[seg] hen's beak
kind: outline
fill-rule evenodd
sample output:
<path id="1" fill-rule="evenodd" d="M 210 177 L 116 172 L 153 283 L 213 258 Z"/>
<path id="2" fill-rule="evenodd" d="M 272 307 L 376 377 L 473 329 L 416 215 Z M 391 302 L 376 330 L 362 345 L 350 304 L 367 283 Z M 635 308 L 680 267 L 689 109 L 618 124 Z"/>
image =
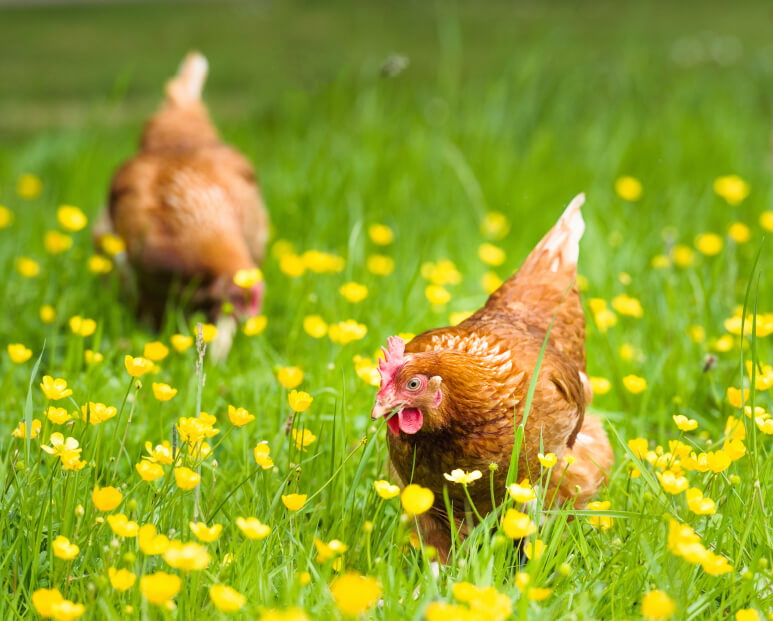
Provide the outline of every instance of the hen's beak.
<path id="1" fill-rule="evenodd" d="M 397 405 L 377 399 L 371 413 L 371 419 L 376 420 L 391 413 L 392 412 L 400 409 L 403 406 L 400 404 Z"/>

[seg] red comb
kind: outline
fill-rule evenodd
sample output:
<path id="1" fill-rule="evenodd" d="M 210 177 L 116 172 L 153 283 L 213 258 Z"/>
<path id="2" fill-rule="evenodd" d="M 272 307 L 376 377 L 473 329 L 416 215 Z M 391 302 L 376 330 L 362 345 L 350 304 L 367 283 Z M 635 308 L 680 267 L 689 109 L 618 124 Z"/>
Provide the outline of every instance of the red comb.
<path id="1" fill-rule="evenodd" d="M 395 336 L 387 338 L 387 348 L 382 348 L 385 358 L 379 361 L 379 370 L 381 377 L 381 387 L 383 388 L 391 382 L 396 371 L 404 362 L 405 343 L 402 338 Z"/>

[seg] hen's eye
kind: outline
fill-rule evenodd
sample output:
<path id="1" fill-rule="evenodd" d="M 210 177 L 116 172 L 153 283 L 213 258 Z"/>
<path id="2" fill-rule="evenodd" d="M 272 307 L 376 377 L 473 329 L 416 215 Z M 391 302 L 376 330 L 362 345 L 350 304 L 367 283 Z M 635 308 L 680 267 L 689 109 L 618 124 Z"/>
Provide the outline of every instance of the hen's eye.
<path id="1" fill-rule="evenodd" d="M 421 381 L 418 377 L 414 377 L 409 380 L 406 385 L 407 389 L 411 391 L 415 391 L 419 389 L 421 386 Z"/>

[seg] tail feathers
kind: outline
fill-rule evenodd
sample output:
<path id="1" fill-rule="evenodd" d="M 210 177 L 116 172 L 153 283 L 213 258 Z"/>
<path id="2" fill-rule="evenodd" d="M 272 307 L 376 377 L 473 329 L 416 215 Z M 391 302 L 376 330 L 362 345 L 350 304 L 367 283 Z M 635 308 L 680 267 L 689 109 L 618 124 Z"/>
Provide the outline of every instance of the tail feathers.
<path id="1" fill-rule="evenodd" d="M 579 255 L 579 243 L 585 229 L 585 224 L 581 212 L 581 208 L 585 200 L 585 196 L 582 192 L 572 200 L 556 224 L 539 243 L 528 257 L 522 269 L 537 263 L 545 267 L 550 271 L 556 272 L 562 269 L 576 267 Z"/>
<path id="2" fill-rule="evenodd" d="M 167 99 L 171 104 L 181 106 L 200 101 L 208 70 L 208 63 L 206 58 L 198 52 L 190 52 L 183 61 L 176 76 L 167 82 L 166 89 Z"/>

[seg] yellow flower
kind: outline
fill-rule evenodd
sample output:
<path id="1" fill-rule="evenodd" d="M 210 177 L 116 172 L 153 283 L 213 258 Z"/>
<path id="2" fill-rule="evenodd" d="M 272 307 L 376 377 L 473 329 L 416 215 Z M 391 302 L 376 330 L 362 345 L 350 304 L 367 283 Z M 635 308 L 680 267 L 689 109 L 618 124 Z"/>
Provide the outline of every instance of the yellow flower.
<path id="1" fill-rule="evenodd" d="M 449 321 L 450 325 L 455 326 L 461 323 L 474 314 L 475 311 L 460 311 L 449 314 Z"/>
<path id="2" fill-rule="evenodd" d="M 506 253 L 501 248 L 490 243 L 482 243 L 478 249 L 478 255 L 482 262 L 488 265 L 496 267 L 502 265 L 506 259 Z"/>
<path id="3" fill-rule="evenodd" d="M 20 364 L 28 360 L 32 355 L 32 350 L 29 349 L 22 344 L 17 343 L 15 344 L 10 344 L 6 347 L 10 358 L 15 364 Z"/>
<path id="4" fill-rule="evenodd" d="M 270 455 L 270 447 L 267 442 L 260 442 L 254 449 L 254 458 L 257 464 L 266 471 L 274 467 L 274 463 Z"/>
<path id="5" fill-rule="evenodd" d="M 205 438 L 211 438 L 218 434 L 219 430 L 214 428 L 215 417 L 207 415 L 202 412 L 198 418 L 188 417 L 181 417 L 178 421 L 177 427 L 180 437 L 183 442 L 188 442 L 192 445 L 197 445 Z"/>
<path id="6" fill-rule="evenodd" d="M 305 332 L 314 338 L 322 338 L 327 335 L 328 329 L 328 325 L 320 315 L 311 315 L 304 318 L 303 325 Z M 294 386 L 285 386 L 291 388 L 297 386 L 300 382 Z"/>
<path id="7" fill-rule="evenodd" d="M 705 555 L 700 562 L 702 567 L 705 572 L 713 576 L 721 575 L 732 572 L 733 568 L 729 563 L 727 558 L 721 555 L 714 554 L 714 553 L 707 550 Z"/>
<path id="8" fill-rule="evenodd" d="M 114 417 L 117 415 L 117 409 L 112 406 L 108 406 L 102 403 L 90 402 L 86 405 L 81 406 L 82 419 L 92 424 L 98 424 Z"/>
<path id="9" fill-rule="evenodd" d="M 604 333 L 611 327 L 615 326 L 617 323 L 617 315 L 612 311 L 607 308 L 604 308 L 594 313 L 594 321 L 600 332 Z"/>
<path id="10" fill-rule="evenodd" d="M 243 329 L 245 336 L 256 336 L 262 333 L 265 329 L 267 325 L 267 317 L 263 315 L 247 318 Z"/>
<path id="11" fill-rule="evenodd" d="M 714 350 L 721 352 L 725 352 L 730 351 L 733 347 L 735 342 L 733 337 L 729 334 L 725 334 L 717 340 L 714 344 Z"/>
<path id="12" fill-rule="evenodd" d="M 166 358 L 169 353 L 169 349 L 160 341 L 155 341 L 145 344 L 143 352 L 143 357 L 154 362 L 158 362 Z"/>
<path id="13" fill-rule="evenodd" d="M 675 495 L 684 491 L 689 487 L 689 483 L 686 477 L 677 475 L 673 470 L 667 470 L 662 473 L 656 471 L 656 475 L 663 488 L 667 493 Z"/>
<path id="14" fill-rule="evenodd" d="M 14 215 L 12 211 L 6 207 L 0 204 L 0 230 L 8 227 L 13 223 Z"/>
<path id="15" fill-rule="evenodd" d="M 628 375 L 623 378 L 623 382 L 624 386 L 627 390 L 633 394 L 638 394 L 642 392 L 647 389 L 647 384 L 646 379 L 635 375 Z"/>
<path id="16" fill-rule="evenodd" d="M 186 351 L 193 343 L 193 337 L 181 334 L 174 334 L 170 340 L 172 345 L 177 352 L 182 353 Z"/>
<path id="17" fill-rule="evenodd" d="M 174 475 L 177 486 L 183 490 L 190 490 L 196 487 L 200 482 L 200 475 L 186 467 L 178 467 L 174 469 Z"/>
<path id="18" fill-rule="evenodd" d="M 348 282 L 340 287 L 339 292 L 346 300 L 352 303 L 357 303 L 365 299 L 368 294 L 368 290 L 366 286 L 355 282 Z"/>
<path id="19" fill-rule="evenodd" d="M 608 393 L 611 388 L 611 384 L 609 380 L 605 378 L 601 377 L 590 377 L 589 379 L 594 395 L 603 395 Z"/>
<path id="20" fill-rule="evenodd" d="M 685 495 L 688 507 L 691 511 L 697 515 L 710 515 L 716 513 L 716 508 L 715 503 L 712 499 L 704 497 L 701 491 L 697 488 L 691 488 L 687 490 Z"/>
<path id="21" fill-rule="evenodd" d="M 33 174 L 27 173 L 22 175 L 18 178 L 16 189 L 17 193 L 20 197 L 28 200 L 37 198 L 42 192 L 42 182 L 40 178 Z"/>
<path id="22" fill-rule="evenodd" d="M 164 383 L 158 383 L 154 382 L 152 385 L 153 393 L 156 399 L 163 402 L 170 400 L 177 394 L 178 390 Z"/>
<path id="23" fill-rule="evenodd" d="M 367 333 L 367 326 L 359 323 L 354 320 L 350 319 L 345 321 L 329 325 L 328 335 L 331 341 L 337 344 L 345 345 L 353 341 L 359 340 L 365 337 Z"/>
<path id="24" fill-rule="evenodd" d="M 629 440 L 627 444 L 629 448 L 636 457 L 640 459 L 644 459 L 648 449 L 648 441 L 644 438 L 636 438 Z"/>
<path id="25" fill-rule="evenodd" d="M 692 325 L 687 328 L 687 333 L 691 340 L 695 343 L 701 343 L 705 340 L 706 336 L 706 332 L 704 327 L 699 325 Z"/>
<path id="26" fill-rule="evenodd" d="M 443 259 L 435 263 L 430 262 L 424 263 L 421 267 L 421 272 L 422 276 L 433 284 L 442 286 L 458 284 L 462 281 L 462 276 L 453 262 L 447 259 Z"/>
<path id="27" fill-rule="evenodd" d="M 143 460 L 135 465 L 137 472 L 144 481 L 151 482 L 164 476 L 164 472 L 163 468 L 160 464 L 145 460 Z"/>
<path id="28" fill-rule="evenodd" d="M 622 176 L 615 181 L 615 191 L 620 198 L 630 202 L 634 202 L 639 200 L 643 192 L 642 185 L 639 180 L 631 176 Z"/>
<path id="29" fill-rule="evenodd" d="M 59 254 L 71 249 L 73 241 L 71 237 L 55 230 L 46 231 L 44 238 L 44 246 L 47 252 L 51 254 Z"/>
<path id="30" fill-rule="evenodd" d="M 742 244 L 748 242 L 750 238 L 750 230 L 748 226 L 740 222 L 733 222 L 728 229 L 728 236 L 738 244 Z"/>
<path id="31" fill-rule="evenodd" d="M 737 408 L 741 408 L 745 402 L 748 402 L 749 396 L 749 390 L 747 389 L 742 390 L 738 388 L 732 387 L 728 387 L 726 394 L 729 402 L 733 407 Z"/>
<path id="32" fill-rule="evenodd" d="M 43 381 L 40 385 L 46 397 L 51 400 L 59 400 L 67 397 L 72 394 L 72 390 L 67 388 L 67 384 L 66 380 L 59 378 L 55 379 L 48 375 L 43 377 Z"/>
<path id="33" fill-rule="evenodd" d="M 288 253 L 283 255 L 279 259 L 279 266 L 281 271 L 286 275 L 295 278 L 302 276 L 305 272 L 306 266 L 303 258 L 293 253 Z"/>
<path id="34" fill-rule="evenodd" d="M 209 343 L 213 341 L 216 337 L 218 331 L 216 326 L 212 324 L 206 323 L 201 325 L 202 339 L 204 343 Z M 194 333 L 198 334 L 198 327 Z"/>
<path id="35" fill-rule="evenodd" d="M 237 271 L 233 277 L 233 282 L 239 287 L 245 289 L 250 289 L 263 280 L 263 276 L 261 270 L 258 268 L 253 268 L 249 269 L 241 269 Z"/>
<path id="36" fill-rule="evenodd" d="M 304 371 L 295 365 L 290 367 L 286 367 L 280 368 L 277 372 L 277 378 L 282 386 L 288 389 L 293 389 L 300 385 L 304 377 Z"/>
<path id="37" fill-rule="evenodd" d="M 271 530 L 269 526 L 262 523 L 256 518 L 252 517 L 249 518 L 237 517 L 236 522 L 237 526 L 246 537 L 250 539 L 258 540 L 266 538 L 270 534 Z"/>
<path id="38" fill-rule="evenodd" d="M 309 446 L 316 441 L 317 437 L 308 429 L 304 429 L 301 431 L 294 429 L 292 431 L 292 436 L 298 450 L 303 451 Z"/>
<path id="39" fill-rule="evenodd" d="M 77 557 L 80 550 L 78 546 L 70 542 L 66 537 L 59 535 L 52 543 L 52 548 L 54 555 L 58 558 L 65 560 L 71 560 Z"/>
<path id="40" fill-rule="evenodd" d="M 78 208 L 73 206 L 63 205 L 57 209 L 57 218 L 60 225 L 64 229 L 72 232 L 76 232 L 82 230 L 87 225 L 88 221 L 87 216 Z"/>
<path id="41" fill-rule="evenodd" d="M 88 267 L 89 271 L 95 274 L 107 274 L 112 270 L 113 264 L 111 260 L 101 255 L 92 255 L 88 260 Z"/>
<path id="42" fill-rule="evenodd" d="M 457 483 L 465 486 L 481 478 L 483 474 L 478 470 L 467 472 L 461 469 L 455 469 L 449 474 L 444 472 L 444 478 L 449 481 Z"/>
<path id="43" fill-rule="evenodd" d="M 108 233 L 109 234 L 102 235 L 99 241 L 101 250 L 111 257 L 113 257 L 126 251 L 126 245 L 122 238 L 121 238 L 116 235 Z"/>
<path id="44" fill-rule="evenodd" d="M 695 255 L 694 251 L 686 245 L 678 244 L 673 248 L 673 258 L 674 262 L 678 267 L 685 268 L 689 267 L 694 263 Z"/>
<path id="45" fill-rule="evenodd" d="M 179 593 L 182 583 L 179 576 L 169 574 L 160 571 L 153 574 L 142 576 L 140 580 L 140 589 L 144 597 L 153 604 L 163 606 Z"/>
<path id="46" fill-rule="evenodd" d="M 49 454 L 59 457 L 63 460 L 79 455 L 81 451 L 79 447 L 79 443 L 75 438 L 71 437 L 65 438 L 60 432 L 53 432 L 49 439 L 51 446 L 42 445 L 41 449 Z"/>
<path id="47" fill-rule="evenodd" d="M 502 521 L 502 526 L 507 536 L 513 539 L 521 539 L 536 532 L 536 526 L 528 515 L 513 509 L 508 509 Z"/>
<path id="48" fill-rule="evenodd" d="M 144 554 L 149 556 L 163 554 L 169 545 L 169 540 L 165 535 L 157 533 L 156 525 L 151 524 L 146 524 L 139 528 L 137 540 L 140 549 Z"/>
<path id="49" fill-rule="evenodd" d="M 318 553 L 317 560 L 320 564 L 324 564 L 329 560 L 344 553 L 348 550 L 348 546 L 342 542 L 336 539 L 331 540 L 328 544 L 315 537 L 314 540 L 314 544 Z"/>
<path id="50" fill-rule="evenodd" d="M 382 224 L 373 224 L 369 226 L 368 232 L 371 240 L 374 244 L 385 246 L 392 243 L 394 238 L 392 229 L 386 225 Z"/>
<path id="51" fill-rule="evenodd" d="M 621 314 L 639 318 L 643 317 L 643 309 L 638 299 L 629 296 L 625 294 L 621 294 L 612 299 L 612 306 L 614 310 Z"/>
<path id="52" fill-rule="evenodd" d="M 195 542 L 190 542 L 184 544 L 178 541 L 170 541 L 169 544 L 163 554 L 164 561 L 174 568 L 184 571 L 201 570 L 206 568 L 210 562 L 210 555 L 205 547 Z"/>
<path id="53" fill-rule="evenodd" d="M 133 357 L 127 354 L 124 359 L 125 367 L 129 374 L 134 377 L 140 377 L 151 370 L 153 367 L 153 362 L 142 357 Z"/>
<path id="54" fill-rule="evenodd" d="M 729 205 L 734 206 L 739 204 L 748 196 L 750 189 L 747 182 L 737 175 L 729 175 L 719 177 L 714 181 L 713 186 L 715 193 L 726 201 Z"/>
<path id="55" fill-rule="evenodd" d="M 113 567 L 109 567 L 108 572 L 109 580 L 112 587 L 117 590 L 122 592 L 131 588 L 134 584 L 136 580 L 136 575 L 130 571 L 123 569 L 117 570 Z"/>
<path id="56" fill-rule="evenodd" d="M 339 609 L 343 614 L 354 617 L 363 614 L 375 604 L 381 594 L 381 587 L 375 578 L 364 576 L 354 572 L 348 572 L 334 580 L 330 587 L 334 599 Z"/>
<path id="57" fill-rule="evenodd" d="M 488 212 L 482 220 L 480 228 L 483 235 L 489 238 L 496 239 L 501 239 L 506 235 L 510 228 L 510 224 L 506 216 L 500 212 Z"/>
<path id="58" fill-rule="evenodd" d="M 697 421 L 693 419 L 689 419 L 685 416 L 680 414 L 681 415 L 675 415 L 672 417 L 678 429 L 682 431 L 692 431 L 698 427 Z"/>
<path id="59" fill-rule="evenodd" d="M 486 293 L 490 294 L 497 290 L 502 284 L 502 280 L 495 272 L 491 271 L 487 271 L 483 276 L 481 280 L 481 286 Z"/>
<path id="60" fill-rule="evenodd" d="M 761 618 L 756 610 L 750 608 L 748 609 L 744 609 L 737 611 L 735 617 L 736 621 L 760 621 Z"/>
<path id="61" fill-rule="evenodd" d="M 614 522 L 614 519 L 610 516 L 601 515 L 597 516 L 593 515 L 588 518 L 589 523 L 596 528 L 600 528 L 602 530 L 608 530 Z M 611 502 L 607 500 L 608 501 L 595 501 L 588 503 L 588 509 L 592 511 L 605 511 L 609 510 L 611 506 Z"/>
<path id="62" fill-rule="evenodd" d="M 398 485 L 393 485 L 385 480 L 378 480 L 374 482 L 374 487 L 378 495 L 382 498 L 387 500 L 396 497 L 400 493 L 400 489 Z"/>
<path id="63" fill-rule="evenodd" d="M 139 527 L 137 523 L 128 519 L 126 515 L 120 513 L 118 514 L 112 514 L 107 516 L 108 523 L 113 532 L 118 536 L 124 538 L 132 538 L 137 536 Z"/>
<path id="64" fill-rule="evenodd" d="M 307 393 L 302 391 L 292 390 L 288 396 L 289 403 L 292 410 L 298 413 L 304 412 L 311 405 L 313 398 Z"/>
<path id="65" fill-rule="evenodd" d="M 303 609 L 296 607 L 292 607 L 282 611 L 274 609 L 270 609 L 261 614 L 258 621 L 309 621 L 309 618 Z M 301 575 L 308 575 L 308 572 L 305 572 Z"/>
<path id="66" fill-rule="evenodd" d="M 219 537 L 222 531 L 222 524 L 214 524 L 208 528 L 204 522 L 189 522 L 189 527 L 197 539 L 205 543 L 210 543 L 216 541 Z"/>
<path id="67" fill-rule="evenodd" d="M 375 254 L 367 257 L 366 266 L 371 273 L 377 276 L 389 276 L 394 271 L 395 263 L 392 258 L 384 255 Z"/>
<path id="68" fill-rule="evenodd" d="M 541 453 L 538 454 L 538 459 L 542 466 L 546 468 L 551 468 L 555 466 L 557 462 L 557 456 L 553 453 L 548 453 L 544 455 Z"/>
<path id="69" fill-rule="evenodd" d="M 92 500 L 97 510 L 104 512 L 111 511 L 120 505 L 123 498 L 122 493 L 114 487 L 109 486 L 100 488 L 97 485 L 92 492 Z"/>
<path id="70" fill-rule="evenodd" d="M 430 509 L 434 502 L 434 495 L 432 491 L 417 484 L 410 484 L 403 489 L 401 496 L 401 502 L 404 509 L 409 515 L 419 515 L 424 513 Z"/>
<path id="71" fill-rule="evenodd" d="M 317 274 L 326 273 L 337 273 L 342 271 L 345 266 L 345 261 L 340 257 L 327 253 L 314 250 L 308 250 L 302 256 L 303 262 L 307 269 Z"/>
<path id="72" fill-rule="evenodd" d="M 42 588 L 34 591 L 31 598 L 34 608 L 42 618 L 50 618 L 54 616 L 54 606 L 62 603 L 64 599 L 60 592 L 56 589 L 48 589 Z"/>
<path id="73" fill-rule="evenodd" d="M 444 287 L 437 285 L 428 285 L 425 290 L 426 297 L 431 304 L 436 305 L 443 305 L 447 303 L 451 300 L 451 295 Z"/>
<path id="74" fill-rule="evenodd" d="M 96 329 L 96 323 L 93 319 L 80 317 L 76 315 L 70 318 L 69 323 L 72 332 L 77 335 L 84 337 L 90 336 Z"/>
<path id="75" fill-rule="evenodd" d="M 773 210 L 761 212 L 759 219 L 760 226 L 765 230 L 769 232 L 773 232 Z"/>
<path id="76" fill-rule="evenodd" d="M 246 604 L 246 598 L 241 594 L 229 586 L 219 584 L 210 586 L 209 595 L 215 607 L 222 612 L 235 612 L 241 609 Z"/>
<path id="77" fill-rule="evenodd" d="M 537 539 L 527 544 L 524 549 L 524 553 L 529 560 L 536 560 L 540 558 L 544 552 L 545 546 L 541 539 Z"/>
<path id="78" fill-rule="evenodd" d="M 291 493 L 293 494 L 283 495 L 281 497 L 283 503 L 288 510 L 295 512 L 299 510 L 303 507 L 306 502 L 307 498 L 307 494 L 303 494 Z"/>
<path id="79" fill-rule="evenodd" d="M 672 616 L 676 610 L 676 605 L 665 592 L 658 590 L 653 590 L 646 593 L 642 598 L 641 607 L 642 615 L 647 619 L 653 620 L 666 619 Z"/>
<path id="80" fill-rule="evenodd" d="M 47 418 L 54 424 L 63 424 L 70 420 L 70 416 L 65 408 L 59 408 L 55 406 L 51 405 L 45 412 Z"/>
<path id="81" fill-rule="evenodd" d="M 149 455 L 146 459 L 149 461 L 168 465 L 172 463 L 173 459 L 171 447 L 170 443 L 168 441 L 154 447 L 153 447 L 151 442 L 145 442 L 145 448 Z"/>
<path id="82" fill-rule="evenodd" d="M 28 257 L 19 257 L 16 263 L 16 271 L 22 276 L 26 278 L 35 278 L 40 272 L 40 266 L 36 261 Z"/>
<path id="83" fill-rule="evenodd" d="M 98 364 L 102 361 L 104 357 L 100 352 L 96 352 L 90 349 L 86 349 L 84 352 L 84 360 L 86 364 L 91 366 Z"/>
<path id="84" fill-rule="evenodd" d="M 236 408 L 230 404 L 228 407 L 228 417 L 232 424 L 238 427 L 242 427 L 256 419 L 255 416 L 251 414 L 244 408 Z"/>
<path id="85" fill-rule="evenodd" d="M 536 495 L 535 491 L 526 478 L 520 484 L 516 483 L 511 484 L 507 489 L 511 497 L 517 502 L 522 504 L 530 501 L 536 499 Z"/>
<path id="86" fill-rule="evenodd" d="M 54 308 L 50 305 L 43 305 L 40 309 L 39 315 L 42 322 L 48 324 L 53 323 L 56 318 L 56 312 Z"/>
<path id="87" fill-rule="evenodd" d="M 714 233 L 703 233 L 695 237 L 695 247 L 703 254 L 709 256 L 717 255 L 723 249 L 723 241 L 720 236 Z"/>

